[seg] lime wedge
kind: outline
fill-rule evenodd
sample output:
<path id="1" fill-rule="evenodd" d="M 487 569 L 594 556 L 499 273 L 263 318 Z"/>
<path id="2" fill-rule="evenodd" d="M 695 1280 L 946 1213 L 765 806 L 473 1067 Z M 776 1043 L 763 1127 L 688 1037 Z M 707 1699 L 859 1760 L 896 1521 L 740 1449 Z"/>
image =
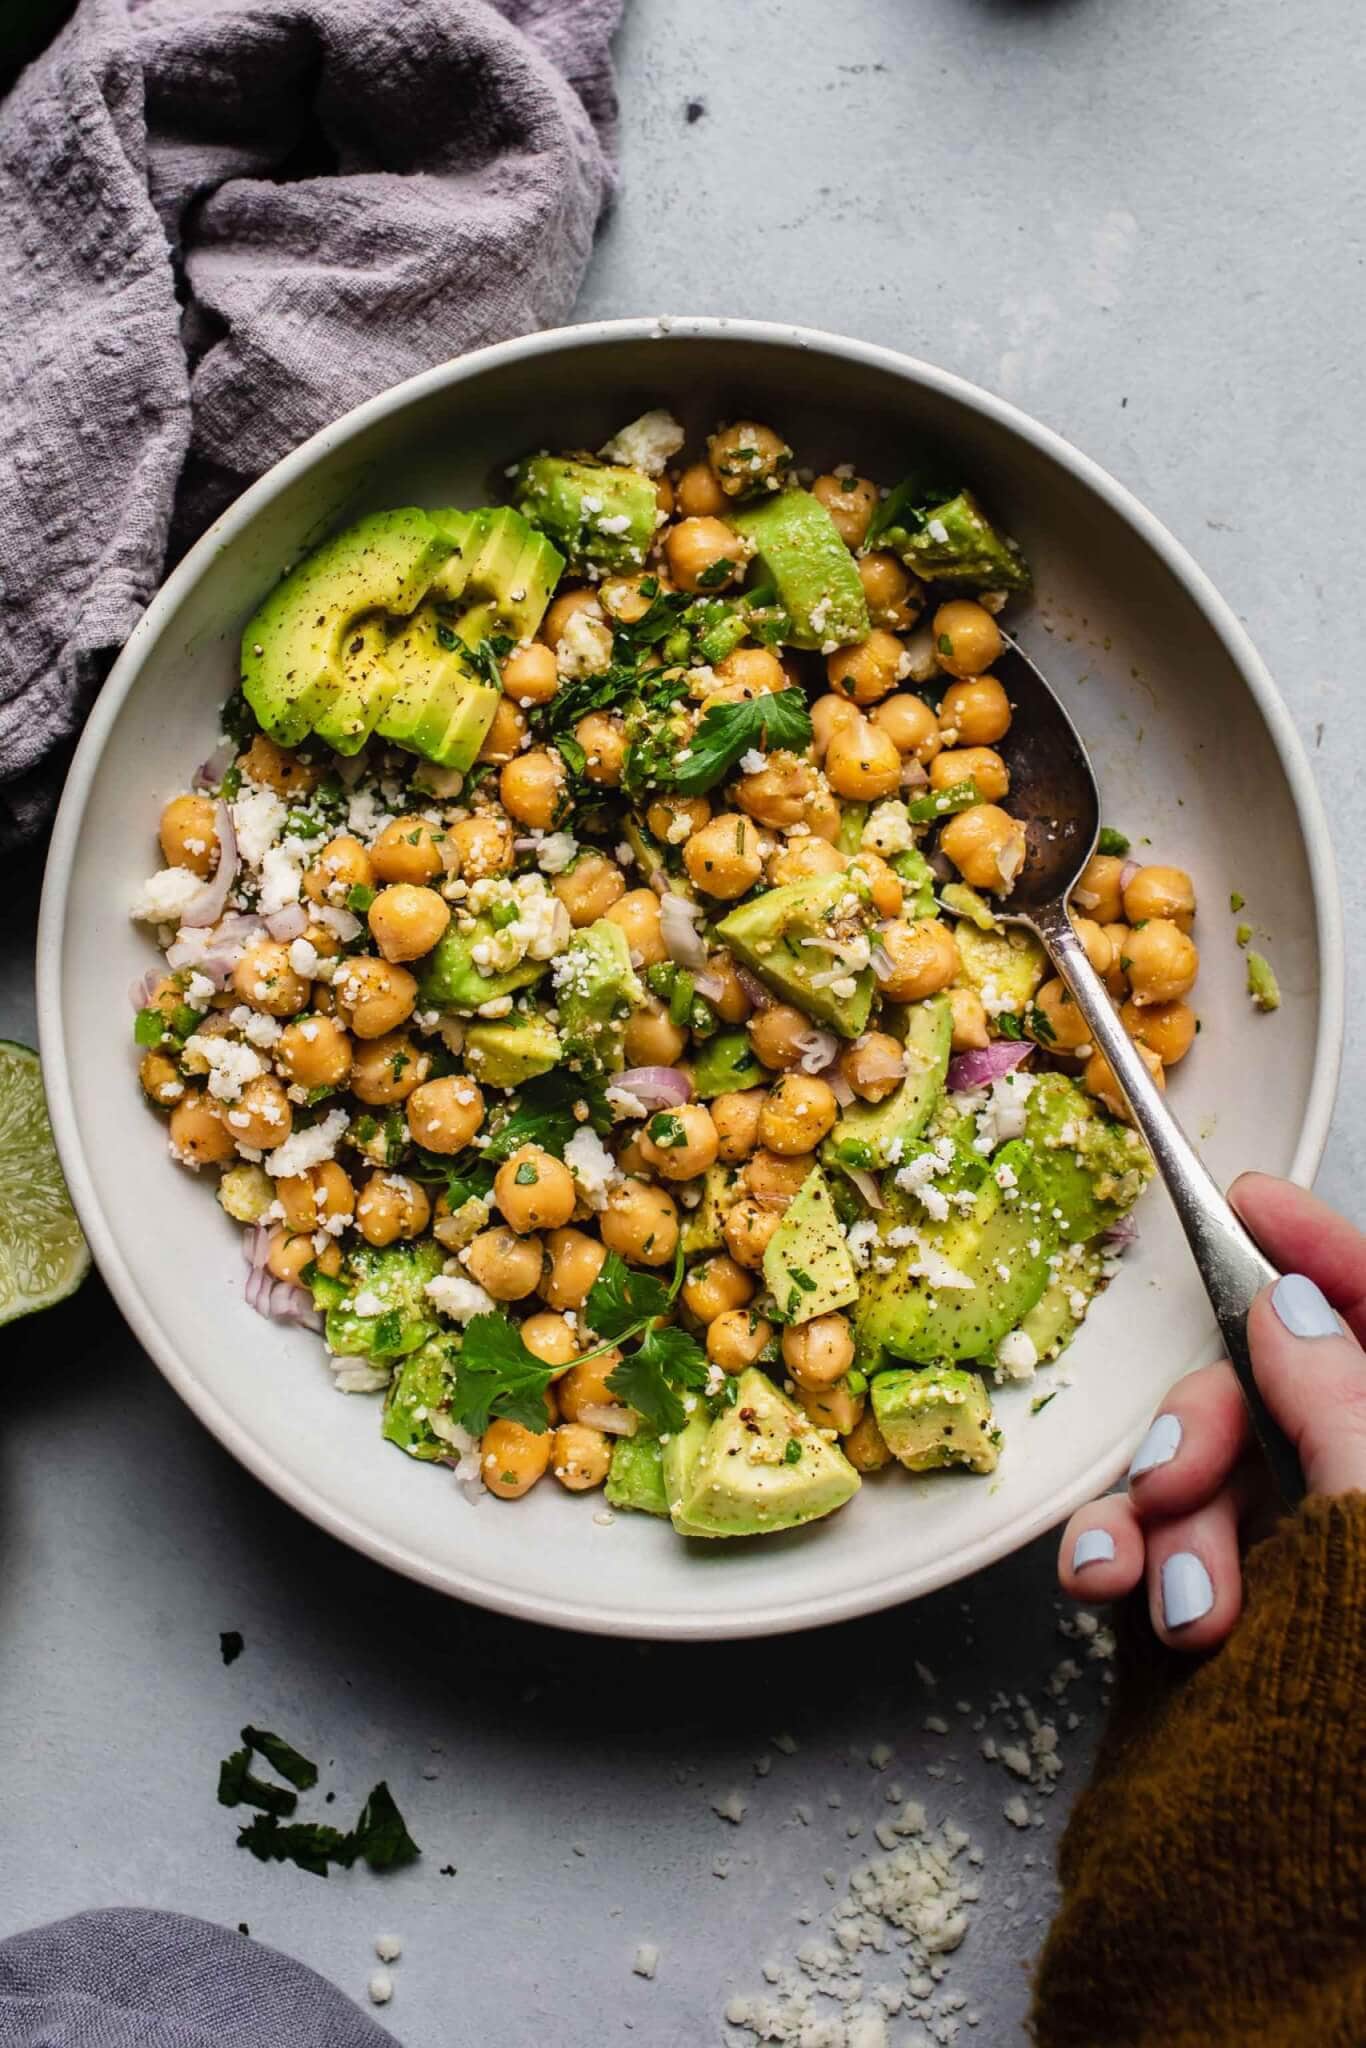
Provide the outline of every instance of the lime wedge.
<path id="1" fill-rule="evenodd" d="M 21 1045 L 0 1039 L 0 1324 L 48 1307 L 72 1294 L 85 1278 L 90 1262 L 89 1250 L 71 1204 L 53 1142 L 37 1053 Z"/>

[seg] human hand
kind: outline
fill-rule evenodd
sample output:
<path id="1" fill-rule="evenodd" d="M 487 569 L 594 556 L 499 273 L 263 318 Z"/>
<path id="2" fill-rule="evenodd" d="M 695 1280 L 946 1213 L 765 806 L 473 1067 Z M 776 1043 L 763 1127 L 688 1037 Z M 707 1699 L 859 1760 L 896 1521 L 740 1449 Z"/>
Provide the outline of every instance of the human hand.
<path id="1" fill-rule="evenodd" d="M 1170 1647 L 1204 1652 L 1226 1638 L 1241 1610 L 1240 1529 L 1271 1501 L 1269 1476 L 1257 1450 L 1243 1398 L 1229 1363 L 1221 1362 L 1188 1374 L 1173 1387 L 1132 1461 L 1127 1493 L 1108 1496 L 1076 1512 L 1063 1530 L 1058 1571 L 1064 1592 L 1089 1602 L 1118 1600 L 1145 1580 L 1152 1625 Z M 1250 1314 L 1249 1337 L 1254 1370 L 1269 1409 L 1297 1448 L 1309 1493 L 1332 1495 L 1366 1486 L 1366 1236 L 1325 1204 L 1292 1184 L 1259 1174 L 1244 1174 L 1229 1191 L 1229 1200 L 1284 1278 L 1258 1296 Z"/>

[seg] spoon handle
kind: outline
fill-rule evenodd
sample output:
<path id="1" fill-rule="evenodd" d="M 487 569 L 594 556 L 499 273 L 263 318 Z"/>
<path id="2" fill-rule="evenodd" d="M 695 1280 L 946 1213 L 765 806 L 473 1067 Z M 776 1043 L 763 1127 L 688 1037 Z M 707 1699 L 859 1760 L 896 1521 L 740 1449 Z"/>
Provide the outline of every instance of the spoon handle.
<path id="1" fill-rule="evenodd" d="M 1163 1178 L 1191 1248 L 1260 1443 L 1283 1499 L 1292 1507 L 1304 1497 L 1304 1481 L 1294 1447 L 1269 1412 L 1254 1377 L 1247 1336 L 1248 1314 L 1256 1294 L 1280 1276 L 1241 1223 L 1162 1098 L 1084 951 L 1063 902 L 1042 905 L 1030 921 L 1077 1002 L 1096 1045 L 1105 1056 Z"/>

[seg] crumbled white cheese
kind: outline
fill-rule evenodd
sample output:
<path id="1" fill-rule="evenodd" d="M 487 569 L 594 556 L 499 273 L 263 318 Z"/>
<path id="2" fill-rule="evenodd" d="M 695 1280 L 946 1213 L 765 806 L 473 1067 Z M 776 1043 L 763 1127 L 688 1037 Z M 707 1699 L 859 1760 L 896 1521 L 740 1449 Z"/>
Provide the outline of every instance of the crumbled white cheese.
<path id="1" fill-rule="evenodd" d="M 589 1123 L 579 1128 L 566 1145 L 562 1156 L 565 1164 L 569 1167 L 579 1192 L 592 1209 L 601 1211 L 605 1206 L 610 1185 L 621 1176 L 616 1162 Z"/>
<path id="2" fill-rule="evenodd" d="M 187 868 L 169 867 L 159 871 L 143 883 L 130 905 L 129 916 L 136 921 L 158 924 L 179 924 L 184 912 L 204 889 L 204 880 Z"/>
<path id="3" fill-rule="evenodd" d="M 375 1952 L 380 1961 L 388 1963 L 398 1960 L 402 1953 L 402 1943 L 396 1935 L 382 1934 L 375 1939 Z"/>
<path id="4" fill-rule="evenodd" d="M 209 978 L 191 971 L 184 993 L 183 999 L 188 1007 L 197 1011 L 203 1011 L 208 1007 L 216 991 L 214 982 Z"/>
<path id="5" fill-rule="evenodd" d="M 912 849 L 916 842 L 908 811 L 904 803 L 894 800 L 886 800 L 874 806 L 865 823 L 859 845 L 887 858 Z"/>
<path id="6" fill-rule="evenodd" d="M 546 874 L 557 875 L 569 868 L 579 852 L 578 843 L 570 832 L 562 830 L 546 834 L 539 842 L 537 848 L 537 866 Z"/>
<path id="7" fill-rule="evenodd" d="M 751 748 L 742 755 L 738 764 L 740 771 L 746 775 L 761 773 L 767 765 L 764 753 L 756 748 Z"/>
<path id="8" fill-rule="evenodd" d="M 686 435 L 682 426 L 666 409 L 656 408 L 648 411 L 618 431 L 599 451 L 603 459 L 619 466 L 636 467 L 653 476 L 661 476 L 668 462 L 684 447 Z"/>
<path id="9" fill-rule="evenodd" d="M 296 973 L 306 980 L 317 977 L 321 957 L 311 942 L 301 936 L 291 942 L 289 950 L 290 965 Z"/>
<path id="10" fill-rule="evenodd" d="M 378 1970 L 372 1974 L 368 1982 L 368 1994 L 372 2003 L 378 2005 L 386 2004 L 392 1999 L 394 1986 L 392 1977 L 387 1970 Z"/>
<path id="11" fill-rule="evenodd" d="M 425 1284 L 424 1292 L 438 1310 L 452 1321 L 467 1324 L 475 1315 L 495 1311 L 494 1301 L 483 1288 L 463 1276 L 454 1274 L 441 1274 Z"/>
<path id="12" fill-rule="evenodd" d="M 259 907 L 261 914 L 268 917 L 298 902 L 301 894 L 303 871 L 310 858 L 309 842 L 296 838 L 289 838 L 267 849 L 260 864 L 261 881 Z"/>
<path id="13" fill-rule="evenodd" d="M 999 1146 L 1024 1134 L 1028 1099 L 1036 1083 L 1036 1077 L 1017 1069 L 992 1081 L 989 1099 L 978 1113 L 974 1149 L 984 1156 L 990 1156 Z"/>
<path id="14" fill-rule="evenodd" d="M 856 1267 L 862 1269 L 867 1268 L 873 1244 L 877 1241 L 878 1232 L 876 1222 L 870 1218 L 858 1220 L 846 1230 L 846 1242 Z"/>
<path id="15" fill-rule="evenodd" d="M 611 664 L 613 648 L 611 627 L 597 606 L 584 608 L 574 613 L 568 621 L 555 649 L 557 669 L 561 676 L 570 680 L 600 673 Z"/>
<path id="16" fill-rule="evenodd" d="M 346 1109 L 337 1109 L 330 1112 L 316 1124 L 294 1132 L 265 1159 L 265 1168 L 274 1179 L 292 1178 L 333 1157 L 350 1120 Z"/>
<path id="17" fill-rule="evenodd" d="M 239 1099 L 245 1086 L 264 1072 L 265 1068 L 256 1051 L 239 1041 L 222 1036 L 194 1033 L 185 1042 L 185 1053 L 202 1057 L 208 1068 L 208 1092 L 219 1101 L 234 1102 Z"/>
<path id="18" fill-rule="evenodd" d="M 636 1947 L 632 1967 L 634 1974 L 646 1979 L 653 1979 L 656 1974 L 660 1952 L 656 1944 L 643 1942 Z"/>
<path id="19" fill-rule="evenodd" d="M 1013 1330 L 1000 1340 L 995 1355 L 997 1365 L 1010 1377 L 1016 1379 L 1031 1379 L 1038 1364 L 1038 1351 L 1033 1341 L 1024 1330 Z"/>

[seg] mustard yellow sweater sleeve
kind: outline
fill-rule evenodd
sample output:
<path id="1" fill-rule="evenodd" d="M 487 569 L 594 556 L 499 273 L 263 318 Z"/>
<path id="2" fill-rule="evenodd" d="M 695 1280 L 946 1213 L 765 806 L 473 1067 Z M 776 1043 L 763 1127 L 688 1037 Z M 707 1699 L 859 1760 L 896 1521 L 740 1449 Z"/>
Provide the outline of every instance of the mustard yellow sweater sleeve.
<path id="1" fill-rule="evenodd" d="M 1040 1961 L 1032 2021 L 1039 2048 L 1362 2048 L 1366 2041 L 1366 1494 L 1312 1499 L 1247 1555 L 1245 1611 L 1228 1643 L 1195 1665 L 1158 1645 L 1143 1614 L 1124 1617 L 1116 1698 L 1091 1783 L 1081 1797 L 1060 1847 L 1062 1905 Z"/>

